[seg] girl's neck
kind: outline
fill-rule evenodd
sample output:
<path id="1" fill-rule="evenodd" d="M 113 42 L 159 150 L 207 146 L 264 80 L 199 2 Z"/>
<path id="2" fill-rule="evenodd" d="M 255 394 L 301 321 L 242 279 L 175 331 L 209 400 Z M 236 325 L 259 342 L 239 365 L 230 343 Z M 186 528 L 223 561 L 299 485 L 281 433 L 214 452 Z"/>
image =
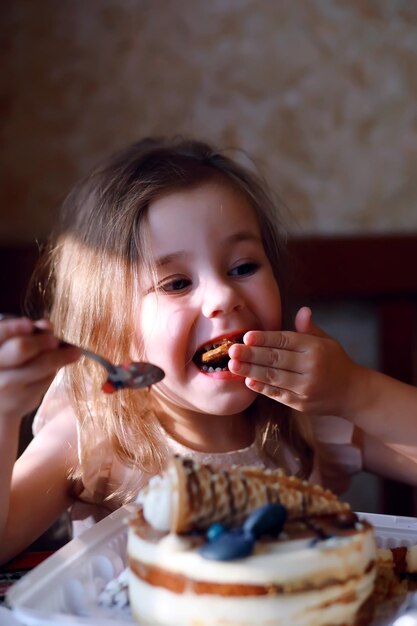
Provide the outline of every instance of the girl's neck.
<path id="1" fill-rule="evenodd" d="M 253 420 L 247 413 L 243 413 L 232 415 L 209 415 L 187 411 L 178 411 L 178 407 L 172 408 L 165 402 L 159 401 L 156 413 L 160 423 L 169 436 L 179 443 L 197 452 L 219 453 L 242 449 L 251 445 L 255 437 L 255 430 Z"/>

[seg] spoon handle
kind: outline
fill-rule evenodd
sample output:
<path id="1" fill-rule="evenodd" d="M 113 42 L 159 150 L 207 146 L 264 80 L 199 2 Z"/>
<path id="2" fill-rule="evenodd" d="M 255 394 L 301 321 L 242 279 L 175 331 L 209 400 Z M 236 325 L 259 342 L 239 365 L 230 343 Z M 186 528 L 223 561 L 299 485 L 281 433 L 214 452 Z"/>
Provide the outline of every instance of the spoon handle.
<path id="1" fill-rule="evenodd" d="M 117 368 L 113 364 L 100 354 L 96 353 L 84 348 L 79 347 L 83 355 L 90 359 L 94 360 L 103 366 L 107 370 L 109 374 L 117 374 Z M 66 342 L 62 342 L 63 344 L 68 345 L 73 345 Z"/>

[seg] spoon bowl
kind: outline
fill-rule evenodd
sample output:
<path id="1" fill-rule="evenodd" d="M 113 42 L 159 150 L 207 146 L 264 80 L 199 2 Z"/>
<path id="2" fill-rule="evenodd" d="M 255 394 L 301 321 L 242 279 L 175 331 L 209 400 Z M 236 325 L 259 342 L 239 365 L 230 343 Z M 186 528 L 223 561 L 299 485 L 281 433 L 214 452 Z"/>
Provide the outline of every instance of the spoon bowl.
<path id="1" fill-rule="evenodd" d="M 79 347 L 83 355 L 99 363 L 107 370 L 108 374 L 107 380 L 103 383 L 102 388 L 105 393 L 112 393 L 126 388 L 133 389 L 139 389 L 148 387 L 160 381 L 164 378 L 165 374 L 161 368 L 149 362 L 133 362 L 117 365 L 112 363 L 107 359 L 101 355 L 85 348 Z M 61 340 L 59 345 L 66 346 L 73 346 L 68 342 Z"/>
<path id="2" fill-rule="evenodd" d="M 164 371 L 159 367 L 149 362 L 133 362 L 118 365 L 114 364 L 100 354 L 73 344 L 61 339 L 59 346 L 66 347 L 74 346 L 80 349 L 81 353 L 88 358 L 94 360 L 104 367 L 108 373 L 108 378 L 103 384 L 102 388 L 105 393 L 112 393 L 126 388 L 133 389 L 139 389 L 148 387 L 162 380 L 165 375 Z M 4 314 L 0 314 L 0 320 L 15 318 L 15 315 Z M 35 334 L 49 332 L 35 326 L 33 332 Z"/>

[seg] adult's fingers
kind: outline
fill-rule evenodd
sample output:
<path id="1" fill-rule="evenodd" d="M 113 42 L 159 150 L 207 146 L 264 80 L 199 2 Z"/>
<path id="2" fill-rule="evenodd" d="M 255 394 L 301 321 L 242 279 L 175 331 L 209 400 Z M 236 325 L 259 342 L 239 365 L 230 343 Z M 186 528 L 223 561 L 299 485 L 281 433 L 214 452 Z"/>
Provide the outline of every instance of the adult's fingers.
<path id="1" fill-rule="evenodd" d="M 49 320 L 45 319 L 35 320 L 34 325 L 38 330 L 53 332 L 53 326 L 51 322 Z"/>
<path id="2" fill-rule="evenodd" d="M 0 345 L 4 342 L 8 340 L 9 338 L 21 335 L 27 335 L 33 333 L 33 322 L 28 318 L 23 317 L 21 318 L 15 318 L 1 314 L 0 317 Z"/>
<path id="3" fill-rule="evenodd" d="M 2 416 L 9 417 L 20 417 L 30 412 L 38 407 L 47 389 L 53 380 L 54 374 L 52 373 L 46 377 L 30 382 L 27 380 L 22 384 L 13 388 L 7 387 L 2 394 L 0 412 Z M 0 384 L 2 386 L 3 382 L 4 373 L 0 373 Z M 0 394 L 3 388 L 0 386 Z"/>
<path id="4" fill-rule="evenodd" d="M 17 336 L 12 336 L 7 340 L 0 344 L 0 369 L 14 368 L 22 365 L 30 361 L 43 352 L 52 350 L 58 347 L 59 340 L 50 333 L 42 333 L 35 335 L 31 333 Z"/>
<path id="5" fill-rule="evenodd" d="M 11 337 L 23 334 L 32 334 L 38 330 L 53 332 L 53 327 L 50 321 L 46 319 L 32 320 L 30 318 L 13 316 L 8 314 L 0 314 L 0 343 L 1 343 Z"/>
<path id="6" fill-rule="evenodd" d="M 39 357 L 25 363 L 18 367 L 12 367 L 0 369 L 0 387 L 4 389 L 10 388 L 12 389 L 38 383 L 47 378 L 53 377 L 58 369 L 76 360 L 81 354 L 79 349 L 74 347 L 63 348 L 42 353 Z"/>

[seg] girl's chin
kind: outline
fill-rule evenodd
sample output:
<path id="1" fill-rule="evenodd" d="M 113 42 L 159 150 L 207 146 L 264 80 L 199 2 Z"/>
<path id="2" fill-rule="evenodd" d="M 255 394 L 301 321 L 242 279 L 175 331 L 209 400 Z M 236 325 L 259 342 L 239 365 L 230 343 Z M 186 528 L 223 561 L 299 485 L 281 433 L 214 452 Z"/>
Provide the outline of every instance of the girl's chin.
<path id="1" fill-rule="evenodd" d="M 204 379 L 199 378 L 199 384 L 194 384 L 198 381 L 194 379 L 193 389 L 188 388 L 181 393 L 181 385 L 174 391 L 167 388 L 158 388 L 158 394 L 163 403 L 167 402 L 173 409 L 175 405 L 181 410 L 211 415 L 233 415 L 246 411 L 256 398 L 258 394 L 246 386 L 243 378 L 226 372 L 217 372 L 210 375 L 204 375 Z"/>
<path id="2" fill-rule="evenodd" d="M 195 410 L 202 413 L 222 415 L 230 415 L 244 411 L 252 404 L 258 394 L 245 385 L 245 378 L 224 369 L 217 371 L 209 372 L 198 369 L 195 365 L 184 372 L 180 379 L 173 373 L 172 377 L 166 368 L 166 378 L 154 387 L 155 396 L 163 402 L 176 406 L 183 410 Z"/>
<path id="3" fill-rule="evenodd" d="M 217 381 L 217 385 L 215 385 L 216 380 L 213 380 L 213 389 L 208 389 L 206 384 L 196 399 L 203 412 L 219 415 L 231 415 L 240 413 L 247 410 L 255 400 L 258 394 L 246 386 L 242 377 L 238 377 L 234 376 L 228 379 L 239 384 L 230 385 L 226 388 Z"/>

